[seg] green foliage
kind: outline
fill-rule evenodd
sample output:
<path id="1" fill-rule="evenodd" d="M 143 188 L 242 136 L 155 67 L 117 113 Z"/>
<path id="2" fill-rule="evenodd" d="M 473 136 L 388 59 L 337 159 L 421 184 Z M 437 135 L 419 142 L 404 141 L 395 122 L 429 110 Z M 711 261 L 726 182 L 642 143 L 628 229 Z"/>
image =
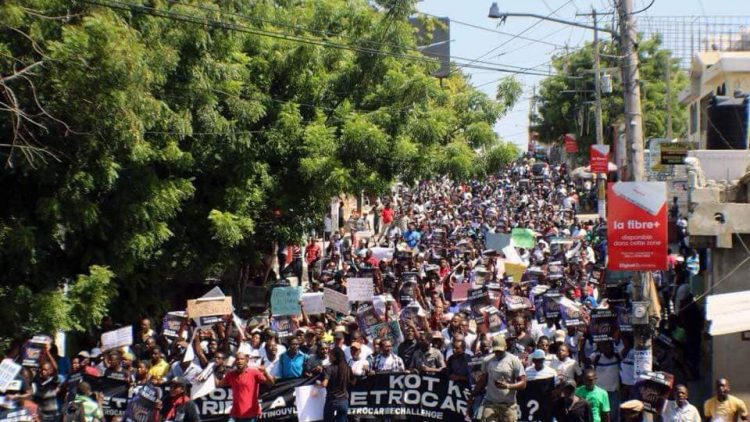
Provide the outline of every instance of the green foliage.
<path id="1" fill-rule="evenodd" d="M 543 80 L 539 92 L 539 112 L 534 123 L 535 128 L 543 142 L 555 143 L 565 133 L 577 134 L 580 154 L 588 154 L 588 145 L 595 143 L 594 86 L 593 75 L 590 71 L 593 67 L 593 49 L 591 43 L 569 54 L 557 56 L 552 60 L 558 74 Z M 687 84 L 687 76 L 679 69 L 678 60 L 671 57 L 670 52 L 662 48 L 658 37 L 639 42 L 639 50 L 642 109 L 645 137 L 664 137 L 666 133 L 666 102 L 670 101 L 675 137 L 685 132 L 687 116 L 684 107 L 679 104 L 678 94 Z M 611 127 L 622 122 L 624 107 L 619 72 L 612 74 L 613 82 L 613 93 L 602 95 L 602 119 L 605 130 L 605 141 L 611 138 Z M 601 47 L 601 68 L 619 67 L 618 50 L 613 42 L 602 42 Z M 671 97 L 666 99 L 666 82 L 667 66 L 670 66 Z"/>
<path id="2" fill-rule="evenodd" d="M 4 286 L 0 287 L 0 300 L 6 305 L 0 308 L 0 321 L 14 321 L 13 325 L 5 324 L 0 328 L 0 347 L 6 346 L 10 338 L 22 338 L 41 333 L 53 334 L 58 330 L 83 330 L 95 326 L 107 312 L 109 304 L 115 293 L 111 281 L 114 274 L 106 267 L 92 266 L 89 270 L 89 274 L 80 274 L 75 281 L 69 284 L 66 294 L 62 286 L 39 292 L 32 291 L 29 287 L 22 285 L 14 287 Z"/>
<path id="3" fill-rule="evenodd" d="M 521 151 L 519 147 L 510 142 L 500 142 L 485 153 L 484 157 L 485 172 L 488 174 L 496 173 L 503 169 L 521 155 Z"/>
<path id="4" fill-rule="evenodd" d="M 376 11 L 367 0 L 292 2 L 146 2 L 143 10 L 121 10 L 66 0 L 10 0 L 0 5 L 0 75 L 40 62 L 32 71 L 7 83 L 33 123 L 22 119 L 20 130 L 12 113 L 3 110 L 0 128 L 4 139 L 15 140 L 29 149 L 0 147 L 0 187 L 5 199 L 0 211 L 0 292 L 11 306 L 0 313 L 0 337 L 13 333 L 20 321 L 29 321 L 24 332 L 57 328 L 88 330 L 106 310 L 125 321 L 172 305 L 157 292 L 179 292 L 182 284 L 216 276 L 233 285 L 246 281 L 237 270 L 255 264 L 276 240 L 295 241 L 313 226 L 319 227 L 331 197 L 341 193 L 384 192 L 397 177 L 407 182 L 445 172 L 462 179 L 486 172 L 478 150 L 493 147 L 498 140 L 491 128 L 518 98 L 517 82 L 506 80 L 496 102 L 472 87 L 459 70 L 441 82 L 429 75 L 436 65 L 404 57 L 418 55 L 413 27 L 407 22 L 415 4 L 410 0 L 387 1 Z M 260 35 L 258 31 L 285 33 L 317 41 L 311 44 Z M 164 13 L 199 20 L 199 25 L 148 14 L 152 7 Z M 376 50 L 382 54 L 319 45 L 320 41 Z M 241 31 L 208 25 L 208 19 L 235 24 Z M 59 286 L 74 279 L 66 300 Z"/>

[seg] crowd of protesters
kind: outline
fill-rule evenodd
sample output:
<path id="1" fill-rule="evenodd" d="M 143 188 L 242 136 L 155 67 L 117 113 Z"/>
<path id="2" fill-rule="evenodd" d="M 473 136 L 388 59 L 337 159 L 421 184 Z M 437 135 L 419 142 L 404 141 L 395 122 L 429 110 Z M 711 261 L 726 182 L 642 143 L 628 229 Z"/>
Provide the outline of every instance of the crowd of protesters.
<path id="1" fill-rule="evenodd" d="M 622 327 L 603 341 L 595 341 L 586 323 L 573 325 L 558 317 L 549 317 L 533 300 L 535 293 L 554 291 L 586 312 L 613 307 L 614 296 L 630 289 L 627 281 L 617 290 L 607 282 L 606 224 L 600 219 L 581 221 L 577 216 L 578 194 L 565 166 L 544 166 L 541 172 L 532 171 L 533 159 L 526 157 L 502 172 L 481 182 L 457 183 L 443 178 L 409 187 L 400 185 L 372 205 L 371 215 L 355 215 L 345 220 L 343 203 L 339 212 L 340 230 L 334 232 L 328 215 L 324 240 L 312 238 L 307 246 L 292 248 L 292 258 L 281 254 L 282 269 L 274 288 L 300 283 L 305 292 L 321 292 L 325 289 L 346 293 L 349 278 L 372 277 L 375 293 L 383 302 L 352 302 L 350 312 L 292 316 L 285 319 L 268 316 L 239 322 L 230 316 L 221 322 L 199 328 L 188 322 L 168 336 L 149 317 L 137 322 L 132 346 L 102 352 L 99 347 L 81 351 L 70 358 L 59 357 L 54 345 L 44 349 L 36 367 L 25 367 L 2 395 L 5 409 L 26 408 L 36 421 L 82 420 L 89 422 L 104 420 L 100 395 L 80 379 L 80 374 L 124 380 L 135 390 L 151 384 L 169 386 L 169 393 L 159 400 L 150 421 L 196 421 L 200 419 L 187 389 L 209 376 L 233 391 L 232 419 L 244 422 L 259 419 L 258 386 L 284 379 L 319 375 L 317 386 L 327 390 L 324 421 L 347 421 L 348 389 L 358 380 L 380 372 L 404 372 L 443 375 L 468 390 L 468 417 L 472 420 L 515 422 L 518 416 L 516 394 L 532 380 L 553 379 L 556 387 L 549 395 L 557 422 L 606 422 L 639 418 L 644 404 L 634 399 L 634 334 Z M 686 384 L 699 376 L 701 312 L 693 301 L 689 281 L 699 270 L 698 255 L 687 247 L 669 257 L 669 270 L 653 274 L 662 310 L 654 342 L 653 367 L 675 376 L 672 398 L 658 416 L 666 422 L 729 421 L 747 420 L 746 404 L 729 394 L 729 381 L 723 378 L 716 382 L 716 394 L 698 410 L 691 402 Z M 491 249 L 484 242 L 493 234 L 506 234 L 517 228 L 530 229 L 535 235 L 534 246 Z M 458 293 L 463 285 L 490 290 L 491 306 L 479 308 Z M 398 320 L 401 336 L 394 345 L 394 337 L 369 331 L 371 325 Z M 527 269 L 516 280 L 502 268 L 514 259 Z M 516 306 L 509 306 L 506 297 L 528 298 Z M 102 332 L 114 328 L 112 319 L 103 320 Z M 7 357 L 20 360 L 20 344 Z M 74 379 L 77 383 L 72 399 L 69 385 Z M 302 259 L 309 270 L 303 275 Z M 492 324 L 493 312 L 500 318 Z"/>

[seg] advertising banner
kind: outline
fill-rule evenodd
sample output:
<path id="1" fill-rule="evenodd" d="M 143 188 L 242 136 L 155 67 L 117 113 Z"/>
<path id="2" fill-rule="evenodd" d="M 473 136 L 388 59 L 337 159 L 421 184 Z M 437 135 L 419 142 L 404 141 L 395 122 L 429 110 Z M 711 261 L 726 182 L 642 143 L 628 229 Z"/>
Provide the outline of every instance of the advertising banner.
<path id="1" fill-rule="evenodd" d="M 691 143 L 683 141 L 679 141 L 677 142 L 667 142 L 659 144 L 660 150 L 660 164 L 665 165 L 684 165 L 684 159 L 687 158 Z"/>
<path id="2" fill-rule="evenodd" d="M 607 228 L 608 244 L 608 269 L 623 271 L 655 271 L 667 269 L 667 223 L 666 184 L 662 182 L 620 182 L 609 184 L 607 196 L 608 204 Z"/>
<path id="3" fill-rule="evenodd" d="M 609 145 L 590 145 L 590 170 L 592 174 L 601 173 L 608 173 L 609 155 Z"/>
<path id="4" fill-rule="evenodd" d="M 576 137 L 574 134 L 568 133 L 563 136 L 564 145 L 564 149 L 566 153 L 578 153 L 578 146 Z"/>

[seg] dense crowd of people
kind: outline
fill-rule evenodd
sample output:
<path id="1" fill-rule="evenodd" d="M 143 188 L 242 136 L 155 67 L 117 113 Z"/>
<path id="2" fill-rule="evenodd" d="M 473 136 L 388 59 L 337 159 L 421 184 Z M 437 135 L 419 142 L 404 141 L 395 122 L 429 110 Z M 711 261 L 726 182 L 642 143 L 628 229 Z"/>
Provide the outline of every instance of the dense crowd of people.
<path id="1" fill-rule="evenodd" d="M 377 373 L 431 374 L 449 379 L 466 390 L 467 410 L 460 420 L 515 422 L 518 417 L 517 394 L 535 380 L 550 379 L 555 388 L 548 392 L 552 418 L 559 422 L 607 422 L 615 420 L 639 420 L 645 405 L 637 399 L 633 332 L 624 315 L 629 314 L 629 282 L 605 271 L 607 258 L 606 225 L 602 218 L 583 221 L 577 217 L 578 194 L 565 166 L 542 165 L 541 171 L 532 170 L 535 161 L 527 156 L 504 171 L 481 182 L 459 183 L 443 178 L 411 186 L 399 185 L 371 206 L 370 214 L 345 217 L 341 206 L 338 231 L 334 231 L 328 215 L 324 239 L 311 238 L 307 246 L 280 250 L 281 274 L 273 289 L 300 284 L 306 293 L 331 291 L 346 294 L 349 279 L 372 278 L 373 300 L 350 302 L 348 312 L 329 310 L 324 314 L 280 316 L 269 313 L 243 322 L 230 315 L 209 325 L 198 326 L 186 318 L 177 329 L 163 330 L 146 317 L 137 324 L 132 346 L 102 351 L 99 347 L 81 351 L 68 359 L 58 356 L 54 345 L 44 348 L 35 366 L 25 366 L 3 394 L 5 409 L 26 408 L 36 421 L 119 419 L 102 413 L 102 397 L 80 375 L 124 380 L 131 386 L 131 397 L 147 386 L 168 386 L 168 393 L 157 400 L 149 421 L 196 421 L 201 419 L 188 390 L 212 376 L 217 386 L 229 386 L 234 394 L 230 416 L 237 421 L 254 421 L 262 415 L 258 399 L 259 385 L 300 377 L 317 377 L 317 387 L 326 390 L 324 421 L 353 420 L 348 414 L 350 385 Z M 691 295 L 690 280 L 701 269 L 697 253 L 683 246 L 678 253 L 670 254 L 668 270 L 653 274 L 661 305 L 653 355 L 654 369 L 674 376 L 671 399 L 656 413 L 666 422 L 698 422 L 702 416 L 713 421 L 732 422 L 747 418 L 746 404 L 729 394 L 729 381 L 723 378 L 716 382 L 716 394 L 698 410 L 690 401 L 687 384 L 699 377 L 701 314 Z M 592 316 L 601 310 L 611 310 L 617 321 L 610 331 L 591 333 Z M 533 244 L 517 245 L 514 228 L 532 234 Z M 19 343 L 7 356 L 20 362 L 23 348 Z M 491 242 L 510 238 L 510 243 L 493 250 Z M 104 321 L 102 332 L 114 328 L 112 319 Z"/>

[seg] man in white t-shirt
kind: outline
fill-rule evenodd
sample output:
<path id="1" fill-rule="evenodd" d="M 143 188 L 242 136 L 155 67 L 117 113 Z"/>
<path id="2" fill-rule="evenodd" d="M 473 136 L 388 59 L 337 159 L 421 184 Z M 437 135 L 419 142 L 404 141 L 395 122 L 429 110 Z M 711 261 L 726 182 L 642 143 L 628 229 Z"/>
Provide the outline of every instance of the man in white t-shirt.
<path id="1" fill-rule="evenodd" d="M 618 420 L 620 376 L 620 366 L 621 360 L 619 355 L 615 352 L 614 347 L 611 341 L 605 341 L 597 344 L 598 351 L 591 354 L 590 359 L 596 371 L 597 380 L 596 385 L 608 392 L 610 404 L 612 420 Z"/>
<path id="2" fill-rule="evenodd" d="M 553 369 L 546 365 L 546 354 L 542 349 L 537 349 L 529 355 L 529 357 L 533 364 L 525 369 L 527 381 L 532 381 L 536 380 L 554 378 L 557 384 L 557 372 Z"/>

